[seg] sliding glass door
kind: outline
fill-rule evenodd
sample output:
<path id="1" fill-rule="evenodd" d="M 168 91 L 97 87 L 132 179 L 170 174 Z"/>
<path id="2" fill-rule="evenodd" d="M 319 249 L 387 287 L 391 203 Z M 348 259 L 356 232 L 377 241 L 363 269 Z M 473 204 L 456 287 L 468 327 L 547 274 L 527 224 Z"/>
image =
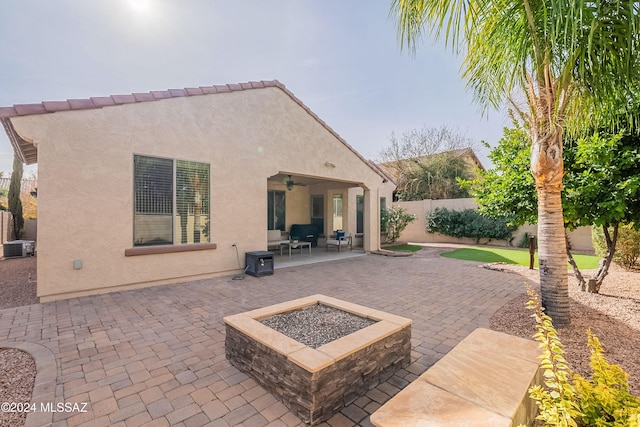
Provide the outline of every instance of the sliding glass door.
<path id="1" fill-rule="evenodd" d="M 268 230 L 278 230 L 285 231 L 286 217 L 285 219 L 286 205 L 286 191 L 270 190 L 268 192 Z"/>

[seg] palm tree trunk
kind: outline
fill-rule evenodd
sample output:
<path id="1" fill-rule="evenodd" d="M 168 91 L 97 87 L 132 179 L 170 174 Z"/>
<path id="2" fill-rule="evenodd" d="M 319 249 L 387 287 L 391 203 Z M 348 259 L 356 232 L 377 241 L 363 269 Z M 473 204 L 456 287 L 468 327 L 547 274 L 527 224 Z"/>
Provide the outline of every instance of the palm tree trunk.
<path id="1" fill-rule="evenodd" d="M 542 303 L 557 328 L 565 327 L 570 325 L 566 248 L 564 240 L 564 225 L 560 191 L 551 191 L 543 189 L 538 189 L 538 242 L 539 266 Z"/>
<path id="2" fill-rule="evenodd" d="M 538 240 L 539 268 L 542 302 L 547 314 L 551 317 L 556 328 L 566 327 L 570 325 L 570 312 L 568 292 L 567 260 L 565 235 L 561 196 L 563 171 L 562 150 L 562 129 L 559 125 L 544 133 L 537 133 L 542 129 L 536 129 L 532 132 L 531 169 L 536 182 L 538 197 Z"/>

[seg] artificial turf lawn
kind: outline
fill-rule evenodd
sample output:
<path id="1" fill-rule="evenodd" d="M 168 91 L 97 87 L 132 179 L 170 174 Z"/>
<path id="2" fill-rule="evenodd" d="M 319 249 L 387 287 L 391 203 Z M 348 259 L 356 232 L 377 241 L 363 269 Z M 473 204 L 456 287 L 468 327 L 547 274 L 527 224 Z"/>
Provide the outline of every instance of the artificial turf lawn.
<path id="1" fill-rule="evenodd" d="M 422 247 L 417 245 L 408 245 L 404 244 L 406 245 L 400 245 L 388 247 L 384 247 L 383 249 L 393 251 L 405 251 L 414 252 L 418 251 L 422 249 Z"/>
<path id="2" fill-rule="evenodd" d="M 463 260 L 467 260 L 487 263 L 502 262 L 525 266 L 529 266 L 530 259 L 528 250 L 489 248 L 463 248 L 440 254 L 444 257 Z M 599 257 L 594 256 L 577 254 L 572 256 L 581 270 L 585 270 L 598 268 Z M 537 252 L 535 258 L 535 266 L 538 267 Z"/>

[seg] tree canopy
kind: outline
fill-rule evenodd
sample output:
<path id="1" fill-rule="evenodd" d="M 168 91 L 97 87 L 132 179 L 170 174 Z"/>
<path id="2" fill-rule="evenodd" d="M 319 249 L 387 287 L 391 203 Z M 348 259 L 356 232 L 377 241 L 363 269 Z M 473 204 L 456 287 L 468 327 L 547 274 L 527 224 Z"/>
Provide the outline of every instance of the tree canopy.
<path id="1" fill-rule="evenodd" d="M 596 133 L 589 137 L 567 139 L 563 153 L 565 160 L 563 203 L 565 226 L 571 230 L 581 226 L 602 225 L 618 223 L 640 222 L 640 137 L 629 133 L 621 133 L 610 135 Z M 493 169 L 479 172 L 478 179 L 461 181 L 462 186 L 470 190 L 472 196 L 479 204 L 479 212 L 495 218 L 512 218 L 516 224 L 535 223 L 537 219 L 537 198 L 534 181 L 528 169 L 530 153 L 527 133 L 521 128 L 505 128 L 503 137 L 489 155 L 494 165 Z"/>
<path id="2" fill-rule="evenodd" d="M 408 201 L 430 199 L 444 199 L 469 197 L 468 191 L 460 187 L 457 179 L 470 179 L 475 175 L 470 161 L 475 143 L 464 135 L 443 125 L 439 128 L 424 128 L 411 130 L 398 135 L 392 134 L 390 144 L 381 151 L 380 156 L 383 168 L 392 175 L 397 185 L 396 194 L 399 200 Z"/>
<path id="3" fill-rule="evenodd" d="M 479 204 L 478 210 L 481 214 L 495 218 L 508 218 L 513 224 L 537 223 L 537 196 L 534 179 L 530 172 L 529 135 L 521 128 L 505 128 L 503 137 L 499 140 L 497 146 L 487 155 L 495 167 L 485 171 L 481 171 L 476 179 L 461 181 L 461 186 L 469 190 L 472 196 Z"/>

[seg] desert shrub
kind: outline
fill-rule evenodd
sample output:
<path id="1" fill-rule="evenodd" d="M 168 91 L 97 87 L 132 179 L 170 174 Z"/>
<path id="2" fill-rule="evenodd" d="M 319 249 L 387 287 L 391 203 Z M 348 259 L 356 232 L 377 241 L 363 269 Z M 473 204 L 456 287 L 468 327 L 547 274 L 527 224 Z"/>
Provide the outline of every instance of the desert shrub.
<path id="1" fill-rule="evenodd" d="M 617 243 L 613 261 L 622 266 L 628 269 L 638 266 L 638 259 L 640 256 L 640 229 L 635 228 L 634 223 L 619 226 Z M 607 254 L 607 245 L 605 241 L 603 230 L 601 226 L 594 226 L 592 229 L 592 239 L 594 248 L 597 255 L 604 258 Z M 609 233 L 613 234 L 613 228 L 609 227 Z"/>
<path id="2" fill-rule="evenodd" d="M 408 213 L 405 209 L 397 207 L 392 207 L 381 211 L 381 232 L 386 234 L 386 243 L 392 243 L 398 240 L 401 233 L 406 227 L 407 225 L 415 220 L 415 215 Z"/>
<path id="3" fill-rule="evenodd" d="M 590 366 L 593 372 L 592 379 L 588 380 L 572 372 L 563 356 L 564 350 L 561 342 L 549 316 L 545 314 L 534 291 L 529 286 L 527 290 L 530 297 L 526 307 L 534 311 L 537 332 L 533 337 L 539 342 L 543 352 L 540 365 L 543 370 L 544 384 L 531 387 L 529 393 L 540 409 L 537 419 L 542 420 L 549 426 L 577 427 L 582 426 L 607 427 L 639 427 L 640 417 L 640 399 L 629 392 L 628 374 L 617 365 L 609 364 L 604 357 L 604 351 L 597 337 L 588 329 L 588 345 L 591 350 Z"/>
<path id="4" fill-rule="evenodd" d="M 511 241 L 517 226 L 510 225 L 506 219 L 495 219 L 484 216 L 472 209 L 468 209 L 460 211 L 449 210 L 445 208 L 437 208 L 426 215 L 426 231 L 431 234 L 436 232 L 453 237 L 459 238 L 463 237 L 472 238 L 479 242 L 482 238 Z"/>

